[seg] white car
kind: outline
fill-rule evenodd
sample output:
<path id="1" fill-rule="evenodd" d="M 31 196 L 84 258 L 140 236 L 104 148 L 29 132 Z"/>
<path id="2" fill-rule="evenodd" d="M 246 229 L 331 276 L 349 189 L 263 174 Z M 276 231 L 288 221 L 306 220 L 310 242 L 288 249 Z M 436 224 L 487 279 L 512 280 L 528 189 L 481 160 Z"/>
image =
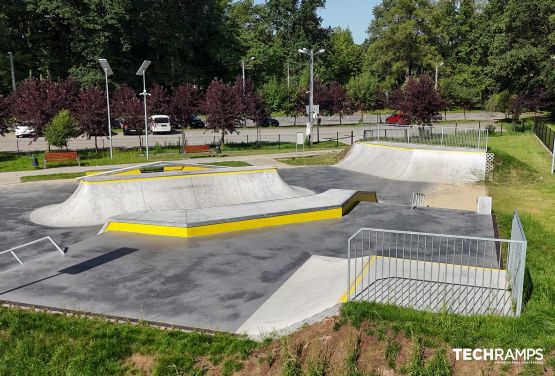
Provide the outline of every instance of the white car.
<path id="1" fill-rule="evenodd" d="M 26 137 L 30 137 L 34 136 L 35 131 L 34 130 L 31 126 L 25 125 L 17 125 L 15 128 L 15 134 L 17 138 Z"/>
<path id="2" fill-rule="evenodd" d="M 169 116 L 165 115 L 152 115 L 149 119 L 149 127 L 151 132 L 154 133 L 170 133 L 171 131 L 171 127 L 170 120 Z"/>

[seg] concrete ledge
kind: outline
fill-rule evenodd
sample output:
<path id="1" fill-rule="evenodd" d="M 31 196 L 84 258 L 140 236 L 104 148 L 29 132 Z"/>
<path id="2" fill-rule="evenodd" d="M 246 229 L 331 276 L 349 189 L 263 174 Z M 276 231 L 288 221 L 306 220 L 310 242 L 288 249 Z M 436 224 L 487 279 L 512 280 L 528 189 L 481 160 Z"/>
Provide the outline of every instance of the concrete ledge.
<path id="1" fill-rule="evenodd" d="M 110 218 L 104 225 L 99 233 L 111 231 L 178 237 L 189 237 L 202 236 L 290 224 L 341 218 L 348 213 L 361 201 L 376 202 L 376 195 L 372 192 L 364 192 L 349 190 L 338 190 L 332 189 L 318 195 L 253 203 L 206 208 L 164 211 L 144 211 L 127 214 Z"/>

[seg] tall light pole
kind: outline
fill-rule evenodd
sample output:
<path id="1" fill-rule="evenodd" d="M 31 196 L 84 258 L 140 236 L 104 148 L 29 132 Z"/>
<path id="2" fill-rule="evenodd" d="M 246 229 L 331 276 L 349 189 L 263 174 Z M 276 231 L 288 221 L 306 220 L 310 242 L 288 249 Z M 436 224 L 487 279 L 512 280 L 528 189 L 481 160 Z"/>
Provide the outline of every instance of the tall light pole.
<path id="1" fill-rule="evenodd" d="M 434 87 L 437 91 L 438 85 L 438 73 L 439 67 L 444 65 L 444 63 L 442 62 L 440 63 L 435 65 L 435 85 Z"/>
<path id="2" fill-rule="evenodd" d="M 246 63 L 245 59 L 243 59 L 241 60 L 242 74 L 242 90 L 244 96 L 245 94 L 246 77 L 245 72 L 245 63 Z M 255 58 L 254 56 L 250 58 L 249 61 L 251 61 L 255 60 Z"/>
<path id="3" fill-rule="evenodd" d="M 108 79 L 109 76 L 113 75 L 113 72 L 109 64 L 106 59 L 100 59 L 98 60 L 104 71 L 105 75 L 105 80 L 107 108 L 108 126 L 109 139 L 110 159 L 113 159 L 112 138 L 111 120 L 109 96 Z"/>
<path id="4" fill-rule="evenodd" d="M 11 51 L 7 53 L 9 54 L 11 72 L 12 86 L 13 92 L 17 91 L 16 90 L 16 84 L 14 68 L 13 59 L 13 54 Z"/>
<path id="5" fill-rule="evenodd" d="M 298 50 L 298 52 L 305 55 L 309 57 L 310 84 L 309 89 L 309 120 L 307 124 L 307 129 L 306 133 L 310 143 L 311 141 L 311 133 L 313 126 L 313 112 L 314 104 L 313 102 L 314 98 L 313 94 L 314 79 L 313 74 L 314 56 L 324 53 L 325 51 L 324 49 L 320 49 L 315 53 L 313 49 L 309 50 L 307 48 L 303 48 Z"/>
<path id="6" fill-rule="evenodd" d="M 146 158 L 148 161 L 149 157 L 148 133 L 147 107 L 147 96 L 149 95 L 146 90 L 146 80 L 145 78 L 146 74 L 146 70 L 152 62 L 148 60 L 145 60 L 137 71 L 136 75 L 142 76 L 143 80 L 143 92 L 139 95 L 143 95 L 144 109 L 145 134 L 146 152 Z"/>

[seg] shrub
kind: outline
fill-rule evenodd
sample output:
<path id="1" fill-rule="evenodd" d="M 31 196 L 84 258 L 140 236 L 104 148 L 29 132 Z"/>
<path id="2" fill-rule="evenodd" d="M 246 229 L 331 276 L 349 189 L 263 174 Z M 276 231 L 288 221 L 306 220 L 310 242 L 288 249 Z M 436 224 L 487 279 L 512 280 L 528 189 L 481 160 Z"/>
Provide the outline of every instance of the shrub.
<path id="1" fill-rule="evenodd" d="M 75 133 L 75 129 L 74 122 L 70 113 L 68 110 L 64 109 L 59 112 L 52 120 L 47 126 L 45 130 L 45 136 L 47 140 L 50 144 L 59 148 L 67 147 L 67 143 L 69 139 L 73 137 Z"/>

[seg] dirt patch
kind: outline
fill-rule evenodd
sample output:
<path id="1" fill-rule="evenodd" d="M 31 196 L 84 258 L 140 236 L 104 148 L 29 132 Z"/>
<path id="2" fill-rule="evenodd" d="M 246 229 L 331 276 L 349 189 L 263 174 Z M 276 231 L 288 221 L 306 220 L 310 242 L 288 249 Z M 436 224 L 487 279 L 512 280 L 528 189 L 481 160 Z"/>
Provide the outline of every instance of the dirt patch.
<path id="1" fill-rule="evenodd" d="M 155 362 L 155 359 L 153 355 L 149 355 L 140 353 L 134 353 L 129 357 L 125 360 L 125 364 L 129 366 L 131 369 L 130 371 L 132 375 L 142 375 L 147 376 L 152 374 L 152 370 Z"/>
<path id="2" fill-rule="evenodd" d="M 425 205 L 432 207 L 463 210 L 476 211 L 477 207 L 477 198 L 481 196 L 488 196 L 487 190 L 485 185 L 480 183 L 475 184 L 470 184 L 448 185 L 450 184 L 439 185 L 430 193 L 425 197 Z"/>

